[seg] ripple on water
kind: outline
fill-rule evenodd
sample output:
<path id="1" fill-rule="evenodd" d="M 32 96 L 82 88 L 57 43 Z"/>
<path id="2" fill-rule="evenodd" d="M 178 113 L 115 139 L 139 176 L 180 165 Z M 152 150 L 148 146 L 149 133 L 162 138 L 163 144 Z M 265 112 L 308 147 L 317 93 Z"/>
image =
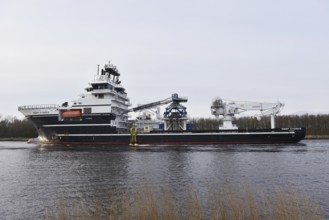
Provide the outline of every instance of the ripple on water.
<path id="1" fill-rule="evenodd" d="M 134 148 L 127 146 L 122 147 L 69 146 L 47 146 L 29 145 L 23 142 L 0 142 L 0 214 L 5 219 L 19 219 L 23 216 L 27 219 L 42 219 L 47 215 L 47 211 L 63 199 L 77 201 L 87 198 L 97 198 L 106 200 L 119 198 L 125 192 L 144 187 L 146 185 L 170 187 L 180 196 L 190 187 L 201 192 L 201 195 L 206 195 L 210 190 L 229 185 L 247 185 L 252 188 L 269 194 L 277 189 L 284 188 L 301 190 L 316 196 L 328 216 L 329 210 L 329 173 L 328 169 L 329 165 L 328 155 L 329 149 L 329 140 L 309 141 L 305 140 L 302 144 L 284 145 L 236 145 L 214 146 L 178 146 L 164 147 L 142 146 Z"/>

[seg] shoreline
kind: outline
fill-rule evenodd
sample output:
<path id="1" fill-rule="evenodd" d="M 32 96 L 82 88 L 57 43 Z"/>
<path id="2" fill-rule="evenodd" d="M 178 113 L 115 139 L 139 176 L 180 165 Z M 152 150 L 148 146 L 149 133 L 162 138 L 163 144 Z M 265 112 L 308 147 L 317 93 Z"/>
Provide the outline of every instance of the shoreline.
<path id="1" fill-rule="evenodd" d="M 306 135 L 304 139 L 308 140 L 317 139 L 329 139 L 329 135 Z"/>
<path id="2" fill-rule="evenodd" d="M 23 138 L 0 138 L 0 141 L 26 141 L 26 142 L 30 139 L 32 138 L 27 138 L 21 137 Z"/>
<path id="3" fill-rule="evenodd" d="M 325 139 L 329 139 L 329 135 L 306 135 L 304 139 L 305 140 L 316 140 Z M 21 137 L 17 138 L 11 137 L 12 138 L 8 137 L 10 138 L 0 138 L 0 141 L 23 141 L 27 142 L 27 141 L 32 138 Z"/>

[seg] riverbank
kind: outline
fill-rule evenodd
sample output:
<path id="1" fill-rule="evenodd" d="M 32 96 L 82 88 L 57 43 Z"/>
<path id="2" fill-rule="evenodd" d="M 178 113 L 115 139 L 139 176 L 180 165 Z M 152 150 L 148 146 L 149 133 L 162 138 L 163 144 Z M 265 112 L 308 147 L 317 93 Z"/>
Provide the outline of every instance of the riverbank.
<path id="1" fill-rule="evenodd" d="M 0 138 L 0 141 L 22 141 L 26 142 L 30 139 L 32 138 L 20 137 L 12 137 L 10 138 Z M 325 139 L 329 139 L 329 135 L 306 135 L 305 139 L 310 140 L 314 139 L 315 140 Z"/>
<path id="2" fill-rule="evenodd" d="M 166 219 L 170 220 L 187 219 L 197 220 L 204 219 L 252 219 L 256 220 L 263 219 L 324 219 L 323 213 L 317 201 L 301 192 L 293 192 L 278 190 L 275 194 L 264 196 L 264 193 L 252 191 L 250 187 L 225 187 L 212 189 L 208 194 L 203 195 L 195 189 L 187 188 L 183 198 L 178 199 L 174 189 L 166 187 L 158 189 L 149 185 L 138 189 L 134 192 L 121 192 L 122 196 L 117 201 L 102 201 L 95 198 L 91 198 L 79 199 L 79 201 L 73 201 L 63 198 L 51 209 L 47 211 L 50 213 L 49 219 L 153 219 Z"/>
<path id="3" fill-rule="evenodd" d="M 329 139 L 329 135 L 306 135 L 305 139 Z"/>
<path id="4" fill-rule="evenodd" d="M 17 137 L 19 138 L 16 137 L 12 138 L 14 137 L 10 138 L 0 138 L 0 141 L 22 141 L 26 142 L 31 138 Z"/>

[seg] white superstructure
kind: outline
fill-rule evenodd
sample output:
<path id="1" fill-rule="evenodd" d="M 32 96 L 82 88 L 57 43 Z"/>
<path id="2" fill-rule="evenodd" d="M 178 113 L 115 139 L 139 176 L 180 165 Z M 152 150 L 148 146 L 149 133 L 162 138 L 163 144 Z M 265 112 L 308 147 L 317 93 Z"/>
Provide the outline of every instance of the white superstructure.
<path id="1" fill-rule="evenodd" d="M 102 73 L 97 72 L 92 82 L 85 88 L 86 92 L 80 95 L 75 99 L 70 102 L 65 102 L 61 105 L 27 105 L 19 107 L 19 111 L 23 113 L 27 118 L 32 116 L 36 117 L 40 116 L 44 117 L 48 115 L 58 117 L 58 121 L 72 120 L 77 121 L 82 120 L 82 116 L 97 116 L 107 115 L 111 114 L 115 120 L 108 121 L 108 123 L 116 127 L 120 132 L 120 129 L 127 131 L 128 115 L 128 107 L 131 106 L 130 101 L 124 88 L 119 79 L 120 74 L 119 73 L 115 66 L 111 65 L 109 61 L 100 72 Z M 88 120 L 88 117 L 85 119 Z"/>

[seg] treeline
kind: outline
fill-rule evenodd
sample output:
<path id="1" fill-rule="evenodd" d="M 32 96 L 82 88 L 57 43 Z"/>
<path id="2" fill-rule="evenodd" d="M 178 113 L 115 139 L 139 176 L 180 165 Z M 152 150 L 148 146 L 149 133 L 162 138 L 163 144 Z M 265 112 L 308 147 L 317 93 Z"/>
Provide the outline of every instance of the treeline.
<path id="1" fill-rule="evenodd" d="M 305 127 L 307 132 L 307 136 L 325 136 L 329 137 L 329 114 L 323 115 L 324 114 L 318 115 L 292 115 L 276 116 L 275 121 L 277 127 L 288 128 L 301 127 Z M 0 117 L 0 138 L 30 138 L 37 137 L 38 135 L 34 127 L 29 121 L 25 119 L 21 120 L 16 118 L 9 117 L 3 118 Z M 252 117 L 242 117 L 237 119 L 233 122 L 241 129 L 268 128 L 270 128 L 270 117 L 263 117 L 259 119 Z M 194 118 L 189 121 L 193 124 L 193 130 L 208 130 L 217 129 L 222 122 L 221 120 L 217 120 L 212 118 Z"/>
<path id="2" fill-rule="evenodd" d="M 25 119 L 21 120 L 16 118 L 9 117 L 3 118 L 2 119 L 0 115 L 0 138 L 33 138 L 38 136 L 37 132 L 33 126 L 29 121 Z"/>
<path id="3" fill-rule="evenodd" d="M 305 127 L 308 136 L 329 136 L 329 114 L 323 115 L 324 114 L 314 115 L 309 115 L 290 115 L 276 116 L 275 123 L 276 127 L 287 128 L 292 128 Z M 259 118 L 251 117 L 243 117 L 235 119 L 234 123 L 241 129 L 267 128 L 271 127 L 270 121 L 270 117 L 263 117 Z M 196 118 L 190 120 L 193 125 L 193 130 L 200 130 L 217 129 L 222 122 L 223 121 L 219 120 L 208 118 Z"/>

